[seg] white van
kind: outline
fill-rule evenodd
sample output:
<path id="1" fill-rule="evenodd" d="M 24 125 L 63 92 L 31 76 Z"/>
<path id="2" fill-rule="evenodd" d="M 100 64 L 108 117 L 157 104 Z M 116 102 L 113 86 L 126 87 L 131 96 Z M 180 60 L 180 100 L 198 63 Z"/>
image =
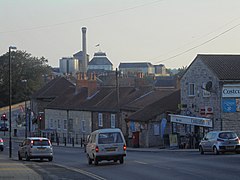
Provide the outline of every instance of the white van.
<path id="1" fill-rule="evenodd" d="M 110 129 L 100 129 L 95 131 L 90 134 L 86 147 L 86 151 L 89 165 L 90 163 L 91 165 L 93 160 L 95 165 L 98 165 L 98 162 L 104 160 L 108 160 L 108 161 L 112 160 L 115 162 L 119 161 L 122 164 L 124 161 L 124 156 L 126 156 L 126 143 L 123 135 L 120 129 L 116 128 L 112 128 Z"/>

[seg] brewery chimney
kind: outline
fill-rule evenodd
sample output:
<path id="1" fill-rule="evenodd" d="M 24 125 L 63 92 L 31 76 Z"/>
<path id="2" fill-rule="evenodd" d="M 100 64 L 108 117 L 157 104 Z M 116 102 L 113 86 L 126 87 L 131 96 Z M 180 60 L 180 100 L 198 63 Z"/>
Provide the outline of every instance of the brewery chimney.
<path id="1" fill-rule="evenodd" d="M 84 73 L 88 72 L 87 71 L 87 59 L 86 44 L 86 32 L 87 28 L 86 27 L 82 27 L 82 45 L 83 59 L 83 64 L 82 62 L 83 67 L 84 68 L 82 68 Z"/>

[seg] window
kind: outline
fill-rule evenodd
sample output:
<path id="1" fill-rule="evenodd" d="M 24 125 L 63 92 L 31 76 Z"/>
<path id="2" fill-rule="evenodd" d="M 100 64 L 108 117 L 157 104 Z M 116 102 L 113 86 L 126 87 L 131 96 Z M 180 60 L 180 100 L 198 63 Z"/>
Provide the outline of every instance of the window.
<path id="1" fill-rule="evenodd" d="M 86 126 L 85 128 L 86 124 L 85 126 L 85 120 L 82 120 L 81 123 L 82 132 L 85 132 L 86 130 Z"/>
<path id="2" fill-rule="evenodd" d="M 123 143 L 123 140 L 121 134 L 118 132 L 112 132 L 110 133 L 100 133 L 98 137 L 98 143 L 100 144 L 104 144 L 119 143 Z"/>
<path id="3" fill-rule="evenodd" d="M 208 83 L 203 83 L 202 88 L 203 86 L 203 97 L 210 97 L 211 93 L 209 91 L 205 90 L 206 88 L 206 84 Z"/>
<path id="4" fill-rule="evenodd" d="M 188 94 L 190 96 L 195 96 L 195 84 L 193 83 L 189 83 Z"/>
<path id="5" fill-rule="evenodd" d="M 159 124 L 154 124 L 154 135 L 160 135 L 160 131 Z"/>
<path id="6" fill-rule="evenodd" d="M 57 128 L 60 129 L 61 127 L 61 122 L 58 118 L 58 124 Z"/>
<path id="7" fill-rule="evenodd" d="M 102 113 L 99 113 L 98 116 L 98 123 L 99 127 L 103 127 L 103 118 Z"/>
<path id="8" fill-rule="evenodd" d="M 67 120 L 64 120 L 64 124 L 63 129 L 65 129 L 66 131 L 67 127 Z"/>
<path id="9" fill-rule="evenodd" d="M 115 114 L 111 114 L 111 128 L 115 128 L 115 123 L 116 115 Z"/>
<path id="10" fill-rule="evenodd" d="M 52 130 L 53 126 L 53 119 L 51 119 L 50 122 L 50 127 Z"/>

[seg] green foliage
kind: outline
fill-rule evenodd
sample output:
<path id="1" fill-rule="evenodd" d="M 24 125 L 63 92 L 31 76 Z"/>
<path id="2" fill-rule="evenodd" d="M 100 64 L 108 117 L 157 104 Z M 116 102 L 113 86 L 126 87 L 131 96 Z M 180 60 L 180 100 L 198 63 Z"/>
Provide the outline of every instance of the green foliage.
<path id="1" fill-rule="evenodd" d="M 43 57 L 40 58 L 34 57 L 30 54 L 24 51 L 15 51 L 17 52 L 11 51 L 11 61 L 12 93 L 12 104 L 16 103 L 21 102 L 27 99 L 36 91 L 44 85 L 44 76 L 51 74 L 51 67 L 47 65 L 48 60 Z M 5 106 L 9 104 L 9 52 L 1 56 L 0 57 L 0 107 Z"/>

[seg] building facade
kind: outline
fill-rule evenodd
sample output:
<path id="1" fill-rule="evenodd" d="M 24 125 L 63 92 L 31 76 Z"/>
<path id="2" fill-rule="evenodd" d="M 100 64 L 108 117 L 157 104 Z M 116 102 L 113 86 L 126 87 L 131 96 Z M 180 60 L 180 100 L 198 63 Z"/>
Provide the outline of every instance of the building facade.
<path id="1" fill-rule="evenodd" d="M 176 132 L 177 132 L 183 135 L 189 133 L 196 133 L 201 139 L 205 133 L 211 130 L 230 130 L 234 131 L 240 136 L 240 111 L 239 109 L 240 95 L 240 73 L 239 67 L 240 67 L 240 55 L 198 55 L 191 64 L 181 79 L 181 114 L 184 116 L 192 117 L 191 123 L 187 123 L 186 117 L 181 123 L 176 123 Z M 205 126 L 207 121 L 208 121 L 209 126 Z"/>

